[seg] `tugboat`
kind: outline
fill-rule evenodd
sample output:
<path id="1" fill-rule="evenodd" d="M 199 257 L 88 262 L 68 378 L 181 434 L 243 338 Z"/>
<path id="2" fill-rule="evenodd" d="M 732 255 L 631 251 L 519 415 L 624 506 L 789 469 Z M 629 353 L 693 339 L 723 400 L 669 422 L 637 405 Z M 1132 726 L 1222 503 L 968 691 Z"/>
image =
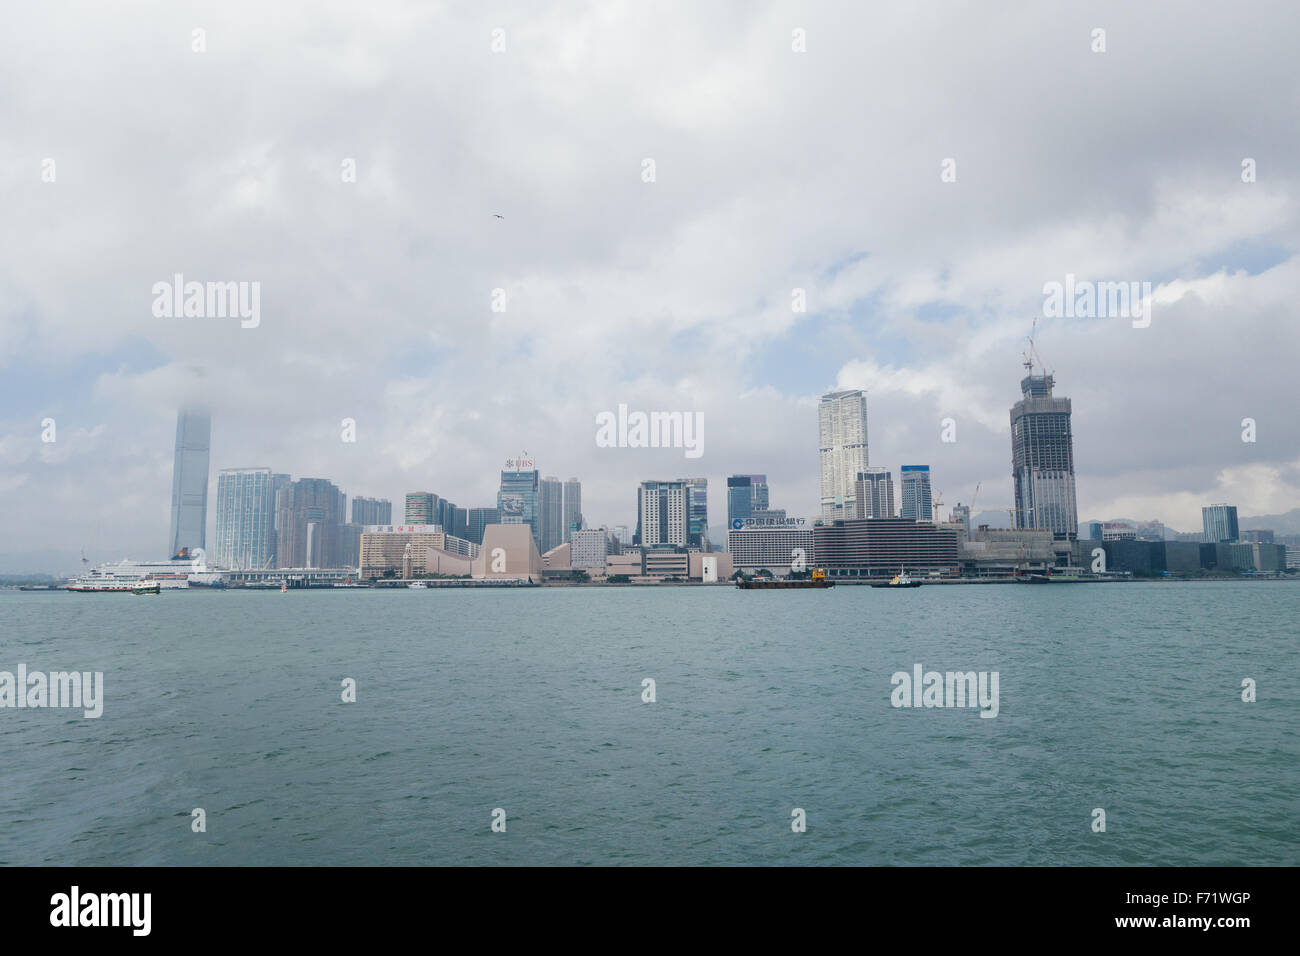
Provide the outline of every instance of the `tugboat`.
<path id="1" fill-rule="evenodd" d="M 742 579 L 737 580 L 737 588 L 742 589 L 818 589 L 834 587 L 834 583 L 828 580 L 824 569 L 814 569 L 811 579 L 804 580 Z"/>
<path id="2" fill-rule="evenodd" d="M 901 568 L 899 574 L 894 576 L 889 582 L 872 583 L 871 587 L 876 588 L 916 588 L 922 586 L 921 581 L 915 581 Z"/>

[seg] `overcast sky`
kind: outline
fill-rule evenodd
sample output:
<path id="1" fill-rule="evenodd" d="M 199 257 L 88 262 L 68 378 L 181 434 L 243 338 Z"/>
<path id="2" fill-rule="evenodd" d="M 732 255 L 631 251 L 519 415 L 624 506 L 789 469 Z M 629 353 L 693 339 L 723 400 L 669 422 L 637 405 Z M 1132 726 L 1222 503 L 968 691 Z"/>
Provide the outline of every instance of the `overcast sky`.
<path id="1" fill-rule="evenodd" d="M 1037 314 L 1039 352 L 1073 405 L 1080 518 L 1158 518 L 1181 530 L 1199 529 L 1201 505 L 1228 500 L 1246 516 L 1300 506 L 1297 166 L 1300 138 L 1295 6 L 1282 3 L 517 3 L 221 3 L 204 4 L 27 4 L 7 10 L 0 45 L 0 553 L 55 549 L 157 558 L 166 550 L 176 406 L 197 399 L 212 406 L 210 529 L 219 468 L 257 466 L 336 481 L 347 494 L 392 498 L 427 489 L 465 506 L 494 505 L 503 460 L 528 450 L 544 475 L 581 478 L 588 523 L 633 524 L 639 479 L 708 476 L 711 524 L 725 520 L 724 475 L 768 473 L 773 505 L 807 517 L 818 513 L 817 396 L 835 386 L 868 389 L 871 464 L 927 463 L 948 506 L 981 488 L 977 511 L 1011 504 L 1009 408 L 1018 397 L 1024 341 Z M 703 413 L 705 453 L 596 447 L 596 414 L 618 407 Z M 238 319 L 155 317 L 152 287 L 179 272 L 188 280 L 261 282 L 260 325 L 243 329 Z M 1155 301 L 1147 329 L 1124 318 L 1043 318 L 1043 285 L 1078 280 L 1151 282 Z M 356 443 L 341 441 L 341 419 L 356 419 Z M 943 418 L 956 419 L 957 442 L 941 442 Z M 1242 419 L 1256 420 L 1257 441 L 1242 442 Z M 56 420 L 56 441 L 42 442 L 42 419 Z M 807 311 L 792 310 L 794 288 L 806 289 Z M 492 312 L 493 289 L 505 289 L 506 311 Z"/>

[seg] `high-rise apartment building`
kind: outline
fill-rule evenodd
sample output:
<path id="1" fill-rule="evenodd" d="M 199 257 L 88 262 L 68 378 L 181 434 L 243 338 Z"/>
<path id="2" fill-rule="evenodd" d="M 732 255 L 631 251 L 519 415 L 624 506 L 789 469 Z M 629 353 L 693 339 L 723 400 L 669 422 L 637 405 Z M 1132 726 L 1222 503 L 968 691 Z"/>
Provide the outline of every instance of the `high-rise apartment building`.
<path id="1" fill-rule="evenodd" d="M 882 467 L 869 467 L 858 473 L 855 483 L 855 518 L 892 518 L 896 516 L 892 473 Z"/>
<path id="2" fill-rule="evenodd" d="M 377 499 L 362 497 L 356 497 L 352 500 L 351 511 L 351 522 L 360 525 L 388 525 L 392 523 L 392 509 L 391 502 L 387 499 Z"/>
<path id="3" fill-rule="evenodd" d="M 218 475 L 216 509 L 215 550 L 213 561 L 217 566 L 234 570 L 264 570 L 274 557 L 275 531 L 275 482 L 270 468 L 223 469 Z"/>
<path id="4" fill-rule="evenodd" d="M 866 395 L 862 390 L 837 390 L 824 395 L 819 403 L 819 425 L 821 512 L 823 523 L 829 523 L 838 519 L 853 519 L 856 515 L 855 484 L 857 475 L 866 471 L 868 464 L 867 414 Z"/>
<path id="5" fill-rule="evenodd" d="M 209 411 L 199 408 L 189 408 L 178 411 L 174 456 L 169 545 L 168 557 L 178 554 L 184 549 L 204 548 L 205 544 L 211 425 Z"/>
<path id="6" fill-rule="evenodd" d="M 900 471 L 901 499 L 899 517 L 914 520 L 933 520 L 933 515 L 929 465 L 902 465 Z"/>
<path id="7" fill-rule="evenodd" d="M 1031 375 L 1021 380 L 1022 398 L 1010 411 L 1013 452 L 1013 468 L 1016 527 L 1022 529 L 1050 529 L 1055 540 L 1076 540 L 1078 531 L 1077 506 L 1071 423 L 1071 399 L 1053 397 L 1054 377 L 1048 374 Z"/>
<path id="8" fill-rule="evenodd" d="M 293 482 L 282 489 L 278 497 L 276 518 L 277 548 L 276 563 L 279 568 L 329 568 L 355 565 L 356 557 L 344 553 L 347 549 L 341 528 L 344 523 L 345 496 L 333 483 L 325 479 L 304 478 Z"/>
<path id="9" fill-rule="evenodd" d="M 645 481 L 640 484 L 637 495 L 637 528 L 631 543 L 646 546 L 670 544 L 685 546 L 687 539 L 687 500 L 686 483 L 682 480 L 669 481 Z"/>
<path id="10" fill-rule="evenodd" d="M 1225 543 L 1238 541 L 1240 536 L 1237 507 L 1225 504 L 1216 504 L 1202 508 L 1204 542 L 1212 543 Z"/>

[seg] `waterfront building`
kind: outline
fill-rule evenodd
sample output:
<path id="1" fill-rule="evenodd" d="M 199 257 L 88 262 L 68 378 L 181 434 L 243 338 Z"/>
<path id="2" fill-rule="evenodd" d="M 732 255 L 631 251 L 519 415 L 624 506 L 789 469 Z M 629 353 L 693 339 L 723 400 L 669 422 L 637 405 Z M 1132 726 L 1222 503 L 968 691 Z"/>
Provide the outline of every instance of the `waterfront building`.
<path id="1" fill-rule="evenodd" d="M 351 522 L 360 525 L 386 525 L 392 522 L 392 509 L 391 502 L 387 499 L 378 499 L 362 497 L 354 497 L 351 506 Z"/>
<path id="2" fill-rule="evenodd" d="M 609 537 L 605 528 L 586 530 L 576 530 L 571 532 L 570 547 L 571 545 L 570 560 L 572 567 L 590 571 L 603 572 L 609 551 L 608 546 Z"/>
<path id="3" fill-rule="evenodd" d="M 864 518 L 891 518 L 896 516 L 892 473 L 883 467 L 868 467 L 856 475 L 855 484 L 855 514 L 847 517 Z"/>
<path id="4" fill-rule="evenodd" d="M 687 539 L 687 503 L 685 482 L 681 480 L 669 481 L 645 481 L 640 484 L 637 495 L 637 528 L 632 543 L 643 546 L 670 544 L 685 546 Z"/>
<path id="5" fill-rule="evenodd" d="M 239 570 L 262 570 L 274 559 L 275 524 L 275 488 L 271 468 L 241 468 L 220 470 L 217 482 L 215 564 L 224 568 Z"/>
<path id="6" fill-rule="evenodd" d="M 1050 529 L 1057 540 L 1077 540 L 1078 524 L 1071 419 L 1072 411 L 1070 399 L 1053 397 L 1054 378 L 1051 374 L 1031 375 L 1021 380 L 1022 399 L 1013 406 L 1010 413 L 1013 451 L 1013 469 L 1016 527 L 1022 529 Z"/>
<path id="7" fill-rule="evenodd" d="M 802 519 L 793 519 L 801 524 L 777 525 L 742 524 L 740 529 L 732 528 L 728 533 L 728 550 L 734 568 L 750 573 L 765 569 L 778 576 L 788 575 L 796 563 L 802 565 L 801 570 L 810 570 L 817 567 L 813 527 L 802 524 Z"/>
<path id="8" fill-rule="evenodd" d="M 490 524 L 485 528 L 483 542 L 478 555 L 473 562 L 472 576 L 476 579 L 511 580 L 541 583 L 543 576 L 543 565 L 531 528 L 521 521 L 511 524 Z"/>
<path id="9" fill-rule="evenodd" d="M 1210 543 L 1236 542 L 1239 538 L 1238 514 L 1236 506 L 1224 504 L 1216 504 L 1202 508 L 1204 541 Z"/>
<path id="10" fill-rule="evenodd" d="M 472 560 L 479 550 L 472 543 L 449 535 L 436 525 L 408 525 L 394 525 L 365 526 L 360 535 L 360 577 L 364 579 L 396 576 L 405 578 L 436 574 L 463 576 L 470 575 Z"/>
<path id="11" fill-rule="evenodd" d="M 900 568 L 908 571 L 931 570 L 942 573 L 956 573 L 960 564 L 958 549 L 958 531 L 951 527 L 901 518 L 856 519 L 815 526 L 813 530 L 817 566 L 825 568 L 830 577 L 860 577 L 898 574 Z"/>
<path id="12" fill-rule="evenodd" d="M 867 407 L 865 393 L 860 390 L 836 390 L 823 396 L 819 404 L 819 432 L 821 507 L 822 521 L 827 524 L 839 519 L 854 518 L 857 513 L 855 493 L 856 476 L 868 469 Z"/>
<path id="13" fill-rule="evenodd" d="M 934 519 L 931 494 L 929 465 L 902 465 L 900 471 L 901 497 L 899 517 L 922 521 L 930 521 Z"/>
<path id="14" fill-rule="evenodd" d="M 178 411 L 174 451 L 169 544 L 168 556 L 179 555 L 183 549 L 193 550 L 205 547 L 206 523 L 206 509 L 208 490 L 210 437 L 211 428 L 209 412 L 205 409 L 192 407 Z"/>

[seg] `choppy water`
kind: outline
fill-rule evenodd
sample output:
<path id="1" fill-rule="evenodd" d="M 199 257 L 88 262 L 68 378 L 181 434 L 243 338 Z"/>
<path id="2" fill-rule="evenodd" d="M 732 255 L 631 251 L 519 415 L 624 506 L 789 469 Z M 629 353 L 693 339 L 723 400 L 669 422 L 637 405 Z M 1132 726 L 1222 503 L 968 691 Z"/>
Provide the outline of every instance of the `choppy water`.
<path id="1" fill-rule="evenodd" d="M 99 720 L 68 711 L 0 709 L 0 862 L 8 864 L 1297 864 L 1300 767 L 1297 649 L 1300 586 L 1281 582 L 1028 587 L 934 587 L 892 592 L 865 588 L 761 593 L 722 588 L 164 593 L 160 596 L 0 593 L 0 669 L 104 671 L 106 703 Z M 891 675 L 919 663 L 930 669 L 999 671 L 999 717 L 982 720 L 976 710 L 891 708 Z M 207 833 L 191 833 L 192 808 L 207 810 Z M 342 703 L 340 681 L 357 680 L 358 702 Z M 1241 702 L 1244 677 L 1258 681 L 1258 702 Z M 1094 807 L 1107 810 L 1107 833 L 1090 831 Z M 807 833 L 791 832 L 793 807 L 807 812 Z M 657 702 L 642 703 L 642 678 L 656 680 Z M 505 834 L 489 829 L 495 807 L 507 811 Z"/>

